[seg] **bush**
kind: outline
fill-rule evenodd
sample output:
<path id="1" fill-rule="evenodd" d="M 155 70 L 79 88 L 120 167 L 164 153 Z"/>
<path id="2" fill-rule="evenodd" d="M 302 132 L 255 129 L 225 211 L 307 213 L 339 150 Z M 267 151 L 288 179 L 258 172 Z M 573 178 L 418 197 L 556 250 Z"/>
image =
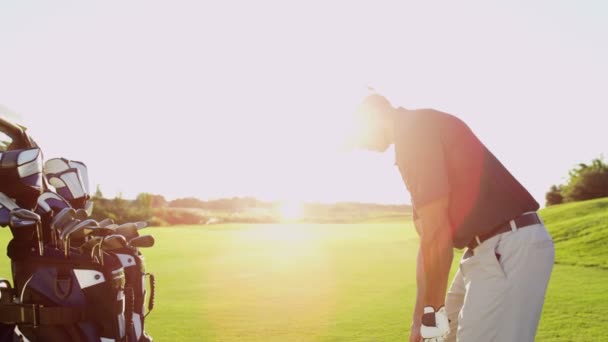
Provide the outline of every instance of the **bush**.
<path id="1" fill-rule="evenodd" d="M 570 181 L 563 191 L 564 200 L 567 202 L 571 202 L 580 201 L 604 197 L 608 197 L 608 167 L 601 158 L 593 160 L 591 165 L 581 164 L 575 169 L 570 172 Z"/>
<path id="2" fill-rule="evenodd" d="M 157 227 L 168 226 L 169 224 L 161 218 L 157 217 L 158 216 L 153 216 L 149 221 L 148 219 L 149 226 Z"/>
<path id="3" fill-rule="evenodd" d="M 154 215 L 155 219 L 160 221 L 164 221 L 166 225 L 191 224 L 191 225 L 198 224 L 202 224 L 206 223 L 209 218 L 195 210 L 184 209 L 176 208 L 163 208 L 155 210 Z"/>
<path id="4" fill-rule="evenodd" d="M 574 202 L 606 197 L 608 197 L 608 166 L 601 157 L 595 159 L 588 165 L 583 163 L 569 172 L 569 179 L 567 184 L 563 186 L 552 186 L 550 190 L 546 195 L 547 202 L 547 206 L 564 202 Z"/>
<path id="5" fill-rule="evenodd" d="M 113 199 L 105 199 L 98 187 L 93 199 L 94 204 L 92 217 L 98 221 L 106 218 L 110 218 L 119 224 L 130 222 L 145 221 L 152 219 L 153 213 L 153 206 L 157 204 L 162 205 L 161 196 L 153 195 L 145 193 L 139 194 L 135 200 L 129 200 L 123 199 L 120 195 Z"/>
<path id="6" fill-rule="evenodd" d="M 562 186 L 552 185 L 549 192 L 546 195 L 546 206 L 548 206 L 555 205 L 563 203 L 564 199 L 563 200 L 562 190 L 563 192 Z"/>

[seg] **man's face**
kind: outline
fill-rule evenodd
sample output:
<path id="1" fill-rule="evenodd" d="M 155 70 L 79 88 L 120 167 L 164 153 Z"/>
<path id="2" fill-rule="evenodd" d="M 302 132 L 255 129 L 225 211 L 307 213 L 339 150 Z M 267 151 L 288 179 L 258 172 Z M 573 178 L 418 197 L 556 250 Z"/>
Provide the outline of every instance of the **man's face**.
<path id="1" fill-rule="evenodd" d="M 384 120 L 382 115 L 378 115 L 378 113 L 370 113 L 367 120 L 361 123 L 362 125 L 360 132 L 361 132 L 357 140 L 357 144 L 359 148 L 377 152 L 383 152 L 387 150 L 390 145 L 390 143 L 387 132 L 389 128 L 387 127 L 388 123 Z"/>
<path id="2" fill-rule="evenodd" d="M 389 102 L 382 96 L 377 94 L 373 94 L 366 97 L 355 112 L 354 119 L 354 127 L 352 139 L 350 145 L 355 147 L 372 151 L 383 152 L 390 146 L 392 138 L 391 130 L 393 124 L 390 115 L 392 108 Z"/>

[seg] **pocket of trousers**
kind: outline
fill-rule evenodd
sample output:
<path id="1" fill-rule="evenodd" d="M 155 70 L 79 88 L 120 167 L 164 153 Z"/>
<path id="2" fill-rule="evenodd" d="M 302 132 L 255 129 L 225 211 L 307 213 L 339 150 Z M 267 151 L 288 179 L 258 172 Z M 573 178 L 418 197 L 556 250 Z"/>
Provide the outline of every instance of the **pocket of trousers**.
<path id="1" fill-rule="evenodd" d="M 502 278 L 506 278 L 508 276 L 507 275 L 500 261 L 501 257 L 501 254 L 496 251 L 495 250 L 493 254 L 487 256 L 488 259 L 490 259 L 491 265 L 492 268 L 495 269 L 496 273 L 502 277 Z"/>
<path id="2" fill-rule="evenodd" d="M 476 250 L 474 255 L 461 261 L 461 268 L 466 276 L 473 276 L 474 272 L 479 274 L 476 276 L 489 277 L 495 277 L 501 279 L 505 279 L 506 275 L 500 262 L 498 256 L 500 253 L 498 252 L 499 238 L 495 240 L 491 239 L 487 241 L 488 245 L 482 246 Z"/>
<path id="3" fill-rule="evenodd" d="M 491 249 L 488 250 L 486 254 L 483 258 L 485 262 L 488 266 L 488 269 L 492 271 L 504 279 L 507 277 L 506 272 L 505 272 L 501 262 L 502 255 L 499 251 L 499 247 L 501 240 L 500 235 L 495 242 Z"/>

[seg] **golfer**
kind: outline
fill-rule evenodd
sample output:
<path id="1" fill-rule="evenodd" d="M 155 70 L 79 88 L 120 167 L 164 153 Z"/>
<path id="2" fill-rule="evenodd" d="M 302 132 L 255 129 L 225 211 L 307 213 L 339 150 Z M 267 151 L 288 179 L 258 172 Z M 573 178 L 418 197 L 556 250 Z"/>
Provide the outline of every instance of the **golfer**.
<path id="1" fill-rule="evenodd" d="M 417 271 L 417 299 L 411 326 L 410 341 L 509 342 L 521 342 L 534 341 L 547 287 L 554 261 L 554 244 L 542 221 L 535 211 L 540 207 L 530 194 L 480 141 L 464 122 L 451 115 L 430 109 L 411 110 L 392 107 L 385 97 L 373 93 L 364 99 L 357 112 L 360 127 L 357 145 L 361 148 L 381 152 L 385 151 L 391 144 L 395 145 L 396 163 L 412 199 L 415 226 L 421 237 Z M 453 257 L 453 248 L 466 249 L 458 271 L 446 295 L 449 272 Z M 522 139 L 513 131 L 513 139 Z"/>

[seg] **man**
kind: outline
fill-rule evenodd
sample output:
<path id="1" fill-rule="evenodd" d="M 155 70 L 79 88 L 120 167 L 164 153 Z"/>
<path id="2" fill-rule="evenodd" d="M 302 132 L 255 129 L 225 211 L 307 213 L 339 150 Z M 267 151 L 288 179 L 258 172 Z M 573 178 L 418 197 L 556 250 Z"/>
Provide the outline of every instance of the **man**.
<path id="1" fill-rule="evenodd" d="M 478 139 L 463 122 L 454 116 L 431 109 L 415 110 L 395 108 L 382 96 L 374 94 L 367 97 L 357 110 L 360 128 L 357 144 L 362 148 L 383 153 L 391 144 L 395 145 L 396 163 L 413 201 L 415 226 L 421 237 L 417 271 L 417 297 L 411 329 L 410 341 L 509 342 L 533 341 L 542 309 L 544 297 L 554 262 L 554 246 L 551 238 L 536 212 L 539 205 L 528 192 Z M 461 261 L 459 269 L 446 296 L 447 283 L 453 256 L 453 248 L 467 248 Z M 513 132 L 513 139 L 526 139 Z"/>

